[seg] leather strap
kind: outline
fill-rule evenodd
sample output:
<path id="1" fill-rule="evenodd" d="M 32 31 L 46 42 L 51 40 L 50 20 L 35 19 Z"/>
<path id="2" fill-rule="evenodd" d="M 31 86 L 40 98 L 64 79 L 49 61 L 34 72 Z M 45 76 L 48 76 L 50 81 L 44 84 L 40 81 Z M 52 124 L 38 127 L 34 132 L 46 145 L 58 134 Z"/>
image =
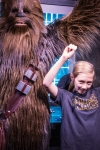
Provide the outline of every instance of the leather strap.
<path id="1" fill-rule="evenodd" d="M 31 86 L 37 78 L 37 72 L 36 67 L 32 63 L 31 61 L 27 70 L 26 70 L 23 76 L 23 81 L 19 81 L 19 82 L 16 88 L 15 87 L 15 91 L 10 98 L 8 102 L 7 107 L 5 114 L 5 118 L 7 118 L 14 112 L 15 112 L 20 105 L 24 97 L 30 92 Z"/>
<path id="2" fill-rule="evenodd" d="M 23 76 L 23 80 L 18 83 L 17 87 L 16 87 L 14 92 L 10 98 L 9 98 L 6 110 L 5 113 L 3 110 L 0 114 L 0 150 L 5 150 L 6 141 L 5 134 L 5 122 L 8 117 L 9 119 L 9 116 L 17 110 L 21 103 L 23 99 L 29 92 L 31 88 L 31 85 L 35 83 L 34 82 L 37 78 L 37 74 L 38 68 L 36 67 L 35 66 L 33 62 L 34 61 L 31 61 L 28 68 L 25 72 Z"/>
<path id="3" fill-rule="evenodd" d="M 37 63 L 37 65 L 36 67 L 33 60 L 31 60 L 31 61 L 28 68 L 25 72 L 23 76 L 23 81 L 19 81 L 19 82 L 16 88 L 15 89 L 15 90 L 11 97 L 9 98 L 6 110 L 5 113 L 3 110 L 0 114 L 0 150 L 5 150 L 6 146 L 5 130 L 5 122 L 8 117 L 9 119 L 9 116 L 17 110 L 21 103 L 23 99 L 29 92 L 31 88 L 31 85 L 35 83 L 34 82 L 37 78 L 37 72 L 40 68 L 41 71 L 41 60 L 44 58 L 45 54 L 45 50 L 43 50 L 39 55 L 39 59 Z"/>

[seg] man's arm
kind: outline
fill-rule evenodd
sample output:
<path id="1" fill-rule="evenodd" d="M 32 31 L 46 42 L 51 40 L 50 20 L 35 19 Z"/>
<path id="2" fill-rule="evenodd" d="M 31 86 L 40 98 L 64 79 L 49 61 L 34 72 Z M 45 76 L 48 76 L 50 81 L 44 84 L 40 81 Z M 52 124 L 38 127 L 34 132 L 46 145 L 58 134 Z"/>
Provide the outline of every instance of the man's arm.
<path id="1" fill-rule="evenodd" d="M 45 77 L 43 81 L 43 84 L 46 88 L 49 93 L 54 97 L 58 96 L 57 95 L 58 90 L 57 86 L 55 86 L 52 82 L 54 78 L 63 64 L 72 56 L 77 48 L 78 47 L 72 44 L 71 44 L 65 48 L 62 55 L 59 59 L 53 66 L 50 70 Z"/>

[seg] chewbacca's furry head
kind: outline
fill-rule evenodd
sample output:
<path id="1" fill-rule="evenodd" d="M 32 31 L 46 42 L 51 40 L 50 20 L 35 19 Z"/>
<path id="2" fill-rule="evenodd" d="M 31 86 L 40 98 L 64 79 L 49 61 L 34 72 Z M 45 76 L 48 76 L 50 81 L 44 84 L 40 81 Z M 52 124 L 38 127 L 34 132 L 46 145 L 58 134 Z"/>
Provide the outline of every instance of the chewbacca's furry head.
<path id="1" fill-rule="evenodd" d="M 15 51 L 17 52 L 14 55 L 18 56 L 16 54 L 25 55 L 25 53 L 28 59 L 28 53 L 30 53 L 29 55 L 31 56 L 31 52 L 33 53 L 34 50 L 37 45 L 42 32 L 43 32 L 45 27 L 44 24 L 43 12 L 39 2 L 38 0 L 2 0 L 1 6 L 2 10 L 2 15 L 0 21 L 0 40 L 2 44 L 2 51 L 10 54 L 11 53 Z M 20 52 L 23 51 L 22 53 Z"/>
<path id="2" fill-rule="evenodd" d="M 12 28 L 12 27 L 16 27 L 21 26 L 19 27 L 25 26 L 29 26 L 27 27 L 34 29 L 32 30 L 36 30 L 34 32 L 38 31 L 37 30 L 36 27 L 37 27 L 39 31 L 40 28 L 40 32 L 43 28 L 43 14 L 42 9 L 38 0 L 8 0 L 10 1 L 6 0 L 2 0 L 2 16 L 5 20 L 6 22 L 9 26 L 8 30 Z"/>
<path id="3" fill-rule="evenodd" d="M 2 0 L 2 16 L 0 22 L 0 27 L 1 33 L 17 34 L 24 33 L 28 31 L 30 31 L 30 34 L 32 34 L 34 40 L 33 40 L 35 44 L 37 44 L 41 33 L 44 29 L 44 25 L 43 21 L 44 21 L 42 9 L 38 0 L 6 0 Z"/>

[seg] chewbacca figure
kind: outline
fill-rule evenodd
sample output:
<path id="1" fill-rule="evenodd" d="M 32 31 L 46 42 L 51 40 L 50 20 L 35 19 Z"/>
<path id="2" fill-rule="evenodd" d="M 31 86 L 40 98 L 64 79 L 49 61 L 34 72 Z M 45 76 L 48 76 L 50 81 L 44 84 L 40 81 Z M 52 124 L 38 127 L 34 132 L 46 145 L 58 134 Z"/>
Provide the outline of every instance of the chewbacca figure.
<path id="1" fill-rule="evenodd" d="M 84 4 L 84 0 L 80 0 L 73 10 L 71 14 L 45 27 L 43 21 L 44 21 L 43 14 L 40 4 L 39 0 L 2 0 L 1 5 L 0 33 L 0 115 L 0 150 L 49 150 L 50 128 L 50 114 L 48 102 L 48 97 L 46 91 L 42 85 L 43 77 L 49 69 L 51 64 L 56 57 L 61 55 L 63 50 L 67 44 L 71 43 L 76 44 L 80 48 L 79 52 L 83 55 L 83 51 L 88 52 L 91 50 L 92 46 L 95 42 L 96 37 L 99 35 L 100 19 L 100 0 L 85 0 Z M 16 88 L 19 82 L 24 80 L 24 83 L 30 85 L 31 89 L 28 94 L 24 93 L 17 88 L 17 92 L 22 99 L 20 101 L 10 97 L 16 95 Z M 31 81 L 25 77 L 25 71 L 29 68 L 33 68 L 35 71 L 34 75 L 35 75 L 34 79 Z M 13 105 L 15 109 L 12 112 Z"/>

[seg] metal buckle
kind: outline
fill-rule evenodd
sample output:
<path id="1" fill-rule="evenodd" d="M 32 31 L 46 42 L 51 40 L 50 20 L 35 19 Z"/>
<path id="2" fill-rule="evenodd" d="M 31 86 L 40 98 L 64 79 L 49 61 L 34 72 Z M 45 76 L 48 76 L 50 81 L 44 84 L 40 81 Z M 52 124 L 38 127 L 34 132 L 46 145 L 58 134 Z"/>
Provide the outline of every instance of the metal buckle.
<path id="1" fill-rule="evenodd" d="M 20 81 L 17 86 L 16 89 L 22 93 L 26 95 L 30 92 L 31 88 L 31 86 L 22 81 Z"/>
<path id="2" fill-rule="evenodd" d="M 31 80 L 34 81 L 37 79 L 37 74 L 35 72 L 37 71 L 33 72 L 32 70 L 28 69 L 25 73 L 24 76 L 25 76 Z"/>

